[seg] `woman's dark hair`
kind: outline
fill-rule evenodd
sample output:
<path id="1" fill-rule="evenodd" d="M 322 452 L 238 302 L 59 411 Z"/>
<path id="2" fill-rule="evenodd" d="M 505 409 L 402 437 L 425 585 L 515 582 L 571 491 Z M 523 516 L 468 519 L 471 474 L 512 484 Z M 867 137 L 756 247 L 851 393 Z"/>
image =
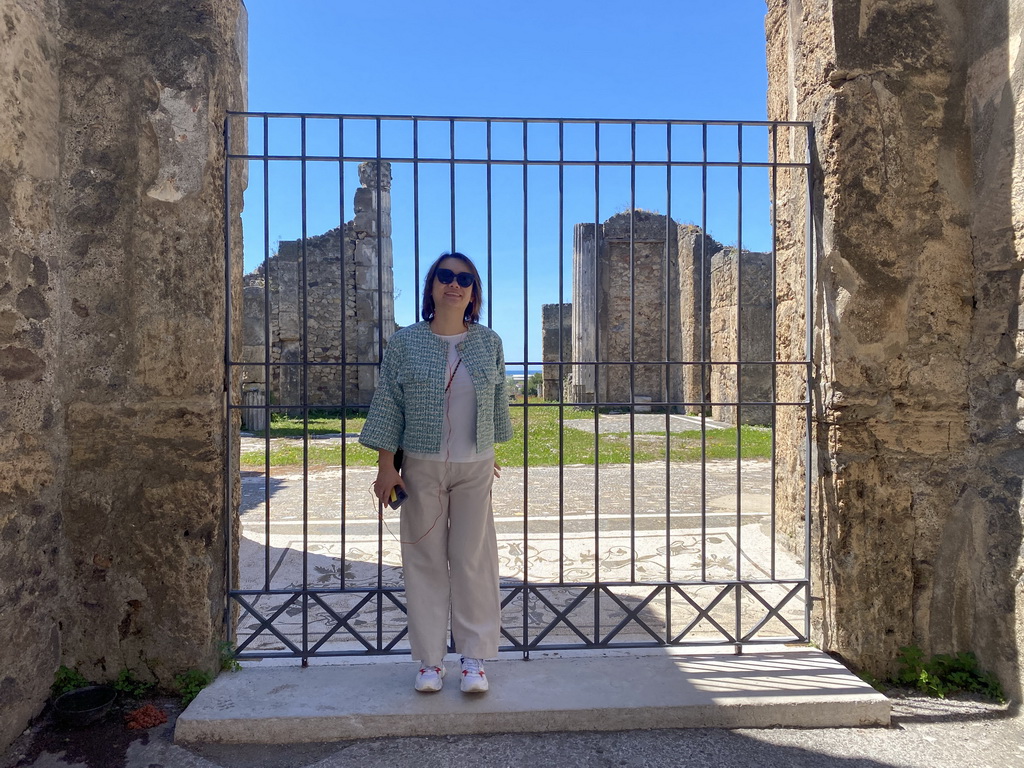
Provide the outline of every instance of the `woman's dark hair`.
<path id="1" fill-rule="evenodd" d="M 424 286 L 421 316 L 423 320 L 430 321 L 434 318 L 436 311 L 432 295 L 433 282 L 440 264 L 446 259 L 453 258 L 462 261 L 473 276 L 472 297 L 465 311 L 464 320 L 467 324 L 479 322 L 482 302 L 482 284 L 479 272 L 468 256 L 458 252 L 445 252 L 430 267 L 426 275 Z"/>

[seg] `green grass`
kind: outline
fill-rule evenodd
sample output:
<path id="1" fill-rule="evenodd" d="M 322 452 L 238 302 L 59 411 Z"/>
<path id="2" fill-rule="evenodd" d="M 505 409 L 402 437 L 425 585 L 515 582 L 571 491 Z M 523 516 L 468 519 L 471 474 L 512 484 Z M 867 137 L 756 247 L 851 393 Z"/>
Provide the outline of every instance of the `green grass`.
<path id="1" fill-rule="evenodd" d="M 523 408 L 513 407 L 512 412 L 514 439 L 496 446 L 496 460 L 503 466 L 524 466 L 524 422 L 529 422 L 529 466 L 558 466 L 560 457 L 563 464 L 593 465 L 595 452 L 601 464 L 628 463 L 632 460 L 637 463 L 665 461 L 668 446 L 670 461 L 700 461 L 702 456 L 702 434 L 700 430 L 670 432 L 666 447 L 666 432 L 635 434 L 631 440 L 628 432 L 600 434 L 597 442 L 591 432 L 560 426 L 558 407 L 532 407 L 526 415 Z M 704 434 L 704 454 L 708 460 L 737 458 L 737 429 L 707 429 Z M 743 458 L 766 458 L 770 457 L 771 435 L 769 428 L 745 426 L 740 429 L 740 453 Z M 310 466 L 341 466 L 341 446 L 324 444 L 314 439 L 308 445 L 308 462 Z M 271 467 L 303 465 L 303 447 L 300 440 L 292 444 L 275 444 L 271 451 Z M 346 447 L 346 466 L 372 466 L 376 464 L 377 453 L 350 440 Z M 302 436 L 302 419 L 274 418 L 271 423 L 270 438 Z M 314 435 L 341 433 L 340 419 L 323 416 L 309 418 L 309 432 Z M 243 453 L 241 463 L 243 468 L 257 469 L 265 465 L 264 451 Z M 358 433 L 365 419 L 361 415 L 348 418 L 345 426 L 348 433 Z M 592 413 L 565 408 L 565 419 L 593 419 Z"/>
<path id="2" fill-rule="evenodd" d="M 295 437 L 304 435 L 304 426 L 302 417 L 293 417 L 275 413 L 271 415 L 270 438 L 285 437 Z M 313 435 L 337 434 L 342 432 L 342 420 L 339 416 L 323 412 L 311 411 L 308 420 L 309 433 Z M 365 421 L 365 412 L 359 411 L 350 411 L 345 422 L 345 431 L 351 434 L 360 432 Z M 253 436 L 264 437 L 263 431 L 254 431 Z"/>

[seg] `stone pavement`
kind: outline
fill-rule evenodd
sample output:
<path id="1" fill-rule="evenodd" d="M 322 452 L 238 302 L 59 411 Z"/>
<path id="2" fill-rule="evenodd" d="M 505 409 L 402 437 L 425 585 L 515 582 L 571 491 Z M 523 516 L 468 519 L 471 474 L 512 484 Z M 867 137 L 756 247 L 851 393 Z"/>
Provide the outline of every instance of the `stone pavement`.
<path id="1" fill-rule="evenodd" d="M 429 736 L 480 733 L 614 730 L 677 727 L 803 727 L 888 725 L 890 701 L 817 649 L 778 646 L 737 655 L 731 651 L 664 649 L 532 653 L 530 662 L 512 654 L 486 664 L 492 688 L 486 695 L 468 696 L 459 692 L 458 659 L 453 653 L 445 664 L 450 673 L 442 691 L 427 696 L 410 691 L 416 664 L 391 658 L 364 659 L 341 664 L 318 660 L 307 668 L 282 660 L 248 664 L 240 672 L 222 675 L 201 693 L 178 720 L 177 743 L 295 743 L 386 736 Z"/>
<path id="2" fill-rule="evenodd" d="M 702 582 L 804 578 L 803 560 L 773 540 L 770 495 L 771 464 L 763 460 L 694 462 L 603 465 L 597 475 L 590 466 L 505 468 L 493 491 L 501 580 L 507 590 L 526 582 L 566 585 L 544 589 L 549 605 L 531 595 L 526 606 L 520 594 L 506 605 L 504 627 L 522 641 L 524 615 L 532 638 L 557 618 L 553 605 L 563 609 L 582 595 L 573 582 L 678 582 L 698 605 L 712 604 L 724 588 Z M 300 590 L 304 582 L 317 589 L 388 587 L 402 586 L 399 514 L 388 510 L 382 526 L 369 488 L 376 470 L 366 467 L 319 467 L 304 477 L 300 468 L 273 469 L 270 479 L 259 473 L 245 473 L 242 479 L 241 536 L 238 557 L 241 589 Z M 760 640 L 792 639 L 804 630 L 804 594 L 787 597 L 793 585 L 763 583 L 718 600 L 707 619 L 696 621 L 686 640 L 723 641 L 718 625 L 734 631 L 738 620 L 746 632 L 766 618 L 757 635 Z M 648 601 L 652 588 L 619 586 L 596 607 L 590 595 L 576 603 L 567 616 L 586 635 L 602 635 L 624 618 L 623 605 L 644 604 L 637 617 L 657 635 L 675 635 L 700 616 L 678 595 L 670 607 L 664 592 Z M 405 614 L 392 600 L 368 601 L 342 631 L 331 636 L 324 650 L 361 650 L 352 632 L 373 631 L 380 613 L 385 642 L 404 628 Z M 265 617 L 277 613 L 274 629 L 297 646 L 302 633 L 301 611 L 284 605 L 289 596 L 268 594 L 252 597 L 253 608 Z M 361 598 L 361 594 L 326 594 L 309 612 L 311 644 L 337 624 L 330 612 L 346 616 Z M 239 619 L 239 646 L 255 633 L 245 650 L 271 652 L 285 649 L 283 639 L 262 627 L 255 617 L 243 612 Z M 650 641 L 645 629 L 634 620 L 618 634 L 617 640 Z M 557 621 L 546 642 L 578 642 L 571 629 Z M 769 615 L 761 599 L 774 606 L 786 601 L 778 615 L 796 629 Z"/>
<path id="3" fill-rule="evenodd" d="M 206 745 L 188 748 L 172 743 L 178 707 L 172 699 L 159 702 L 171 714 L 168 724 L 145 731 L 127 732 L 115 717 L 86 729 L 61 732 L 44 716 L 0 757 L 2 768 L 282 768 L 507 768 L 551 766 L 566 768 L 826 768 L 1024 768 L 1024 722 L 1008 707 L 965 699 L 939 700 L 893 691 L 893 726 L 886 728 L 665 729 L 576 733 L 564 732 L 367 739 L 336 743 L 312 743 L 293 745 Z"/>

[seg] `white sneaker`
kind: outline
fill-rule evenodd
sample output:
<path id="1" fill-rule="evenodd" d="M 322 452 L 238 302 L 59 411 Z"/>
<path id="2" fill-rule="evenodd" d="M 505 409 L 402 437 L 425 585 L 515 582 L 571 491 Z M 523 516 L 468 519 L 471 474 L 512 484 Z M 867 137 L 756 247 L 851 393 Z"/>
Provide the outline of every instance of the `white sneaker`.
<path id="1" fill-rule="evenodd" d="M 445 667 L 443 666 L 424 666 L 419 669 L 414 686 L 415 690 L 421 692 L 434 692 L 442 690 L 442 681 L 446 673 Z"/>
<path id="2" fill-rule="evenodd" d="M 484 668 L 484 664 L 482 659 L 463 657 L 461 661 L 462 667 L 462 671 L 461 691 L 467 693 L 482 693 L 488 691 L 489 685 Z"/>

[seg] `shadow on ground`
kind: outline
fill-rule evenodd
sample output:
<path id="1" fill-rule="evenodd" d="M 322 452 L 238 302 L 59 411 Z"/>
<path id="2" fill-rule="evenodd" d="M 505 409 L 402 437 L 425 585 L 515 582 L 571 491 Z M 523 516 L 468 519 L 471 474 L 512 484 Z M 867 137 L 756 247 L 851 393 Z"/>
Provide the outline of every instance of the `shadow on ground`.
<path id="1" fill-rule="evenodd" d="M 47 711 L 3 754 L 2 768 L 338 768 L 357 765 L 361 768 L 425 768 L 460 765 L 475 768 L 556 765 L 560 768 L 685 768 L 700 766 L 785 766 L 797 768 L 879 768 L 884 766 L 935 767 L 972 765 L 1024 766 L 1024 720 L 1008 716 L 1011 708 L 975 699 L 935 700 L 894 690 L 894 727 L 886 728 L 732 730 L 692 729 L 616 732 L 512 734 L 362 740 L 342 743 L 290 745 L 207 745 L 192 750 L 173 745 L 173 726 L 182 709 L 178 699 L 162 697 L 146 700 L 167 712 L 169 723 L 144 731 L 128 731 L 123 723 L 124 713 L 145 702 L 130 700 L 119 703 L 103 721 L 85 728 L 60 729 Z"/>

